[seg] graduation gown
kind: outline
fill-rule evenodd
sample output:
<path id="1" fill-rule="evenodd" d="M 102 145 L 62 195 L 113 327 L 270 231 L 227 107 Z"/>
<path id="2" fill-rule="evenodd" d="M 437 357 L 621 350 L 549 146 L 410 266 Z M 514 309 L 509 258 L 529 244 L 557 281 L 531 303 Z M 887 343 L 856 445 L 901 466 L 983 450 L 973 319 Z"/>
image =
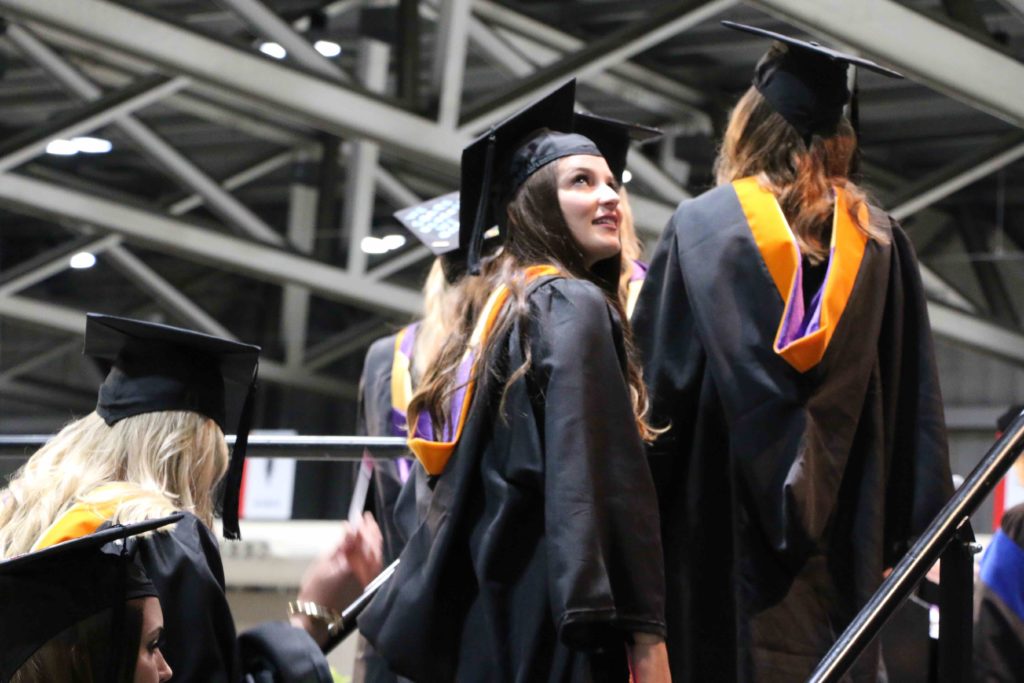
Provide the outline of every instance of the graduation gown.
<path id="1" fill-rule="evenodd" d="M 418 461 L 411 459 L 400 464 L 396 461 L 381 459 L 374 461 L 372 493 L 373 508 L 383 536 L 383 565 L 387 565 L 397 558 L 405 542 L 417 525 L 431 494 L 427 475 Z M 403 329 L 403 340 L 397 334 L 384 337 L 375 341 L 367 351 L 361 376 L 357 420 L 357 434 L 369 436 L 406 436 L 405 408 L 395 405 L 392 394 L 393 370 L 405 362 L 407 374 L 411 365 L 412 348 L 417 326 L 412 325 Z M 403 475 L 403 466 L 408 466 Z"/>
<path id="2" fill-rule="evenodd" d="M 974 632 L 974 680 L 980 683 L 1008 683 L 1020 681 L 1024 673 L 1024 504 L 1012 508 L 1004 514 L 1000 528 L 993 537 L 981 561 L 980 581 L 976 594 L 977 611 Z"/>
<path id="3" fill-rule="evenodd" d="M 402 553 L 398 570 L 360 617 L 359 628 L 398 673 L 417 681 L 557 681 L 624 680 L 627 634 L 640 631 L 664 635 L 661 551 L 653 487 L 633 417 L 623 370 L 625 360 L 620 324 L 597 287 L 586 281 L 543 277 L 528 288 L 529 316 L 513 324 L 504 338 L 494 340 L 493 353 L 480 377 L 458 444 L 436 483 L 425 521 L 416 529 Z M 508 386 L 504 411 L 498 411 L 505 380 L 529 353 L 532 359 L 529 371 Z"/>
<path id="4" fill-rule="evenodd" d="M 418 461 L 413 461 L 410 468 L 411 475 L 403 482 L 397 462 L 380 459 L 373 462 L 371 493 L 372 507 L 382 534 L 382 565 L 387 566 L 396 559 L 409 536 L 415 528 L 430 494 L 427 475 Z M 404 328 L 405 339 L 399 341 L 398 334 L 386 336 L 373 342 L 367 352 L 361 374 L 357 418 L 357 434 L 371 436 L 405 436 L 405 418 L 404 409 L 397 415 L 392 396 L 392 382 L 395 365 L 403 361 L 395 356 L 403 351 L 401 341 L 408 341 L 408 335 L 415 334 L 415 326 Z M 366 683 L 392 683 L 398 680 L 379 656 L 360 639 L 354 680 Z M 411 361 L 411 344 L 406 344 L 406 361 Z"/>
<path id="5" fill-rule="evenodd" d="M 833 282 L 821 304 L 830 317 L 828 329 L 810 339 L 823 355 L 815 359 L 806 347 L 788 361 L 774 350 L 789 334 L 780 329 L 787 298 L 778 267 L 796 249 L 788 229 L 773 246 L 758 245 L 770 220 L 784 220 L 773 197 L 756 196 L 770 216 L 742 204 L 736 186 L 725 184 L 679 206 L 659 242 L 632 320 L 651 400 L 652 424 L 671 427 L 648 450 L 659 499 L 666 566 L 668 647 L 674 681 L 804 681 L 881 581 L 884 569 L 893 565 L 952 493 L 941 401 L 925 302 L 910 241 L 894 224 L 889 245 L 843 231 L 828 267 Z M 878 656 L 874 645 L 856 665 L 850 681 L 876 681 Z M 791 296 L 801 294 L 805 285 L 793 277 Z M 749 178 L 740 188 L 758 195 Z"/>
<path id="6" fill-rule="evenodd" d="M 217 541 L 212 532 L 194 515 L 187 513 L 171 530 L 129 540 L 129 551 L 135 553 L 160 596 L 165 632 L 161 649 L 174 674 L 174 680 L 212 683 L 331 683 L 332 679 L 326 660 L 316 643 L 306 632 L 283 621 L 262 623 L 238 636 L 226 597 L 224 574 Z M 75 505 L 48 532 L 46 545 L 90 533 L 103 525 L 117 504 L 115 499 L 103 508 Z M 116 484 L 107 486 L 115 492 Z"/>

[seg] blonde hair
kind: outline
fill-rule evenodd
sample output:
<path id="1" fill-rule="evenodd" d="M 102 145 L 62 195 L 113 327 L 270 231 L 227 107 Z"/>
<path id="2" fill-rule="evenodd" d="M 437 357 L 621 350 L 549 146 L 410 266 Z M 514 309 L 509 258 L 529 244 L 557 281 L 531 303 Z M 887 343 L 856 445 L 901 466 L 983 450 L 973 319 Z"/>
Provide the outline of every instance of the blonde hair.
<path id="1" fill-rule="evenodd" d="M 868 224 L 862 225 L 857 215 L 861 206 L 868 204 L 867 194 L 848 178 L 857 147 L 856 135 L 845 118 L 838 125 L 835 133 L 826 137 L 814 135 L 808 146 L 799 133 L 774 110 L 755 87 L 750 87 L 732 111 L 715 166 L 717 185 L 723 185 L 745 177 L 757 176 L 761 185 L 775 195 L 792 230 L 802 253 L 814 263 L 824 261 L 830 248 L 824 236 L 830 225 L 834 207 L 833 186 L 843 187 L 847 195 L 850 216 L 859 229 L 871 239 L 884 243 L 889 241 L 888 218 L 880 212 L 871 211 Z"/>
<path id="2" fill-rule="evenodd" d="M 620 199 L 618 207 L 621 216 L 620 229 L 621 257 L 621 270 L 618 289 L 618 294 L 624 308 L 627 304 L 629 295 L 629 286 L 634 269 L 634 262 L 640 259 L 643 253 L 643 244 L 636 232 L 634 218 L 626 189 L 623 184 L 618 191 Z"/>
<path id="3" fill-rule="evenodd" d="M 440 258 L 436 257 L 423 287 L 425 313 L 417 329 L 413 350 L 412 365 L 413 382 L 415 386 L 436 358 L 445 340 L 458 325 L 460 296 L 453 295 L 454 287 L 447 281 Z"/>
<path id="4" fill-rule="evenodd" d="M 106 484 L 124 482 L 133 488 L 132 494 L 117 507 L 112 522 L 131 523 L 181 510 L 191 512 L 208 525 L 212 525 L 214 507 L 213 490 L 226 472 L 228 461 L 227 448 L 222 431 L 211 419 L 194 412 L 178 411 L 160 411 L 128 417 L 110 427 L 94 412 L 66 426 L 19 469 L 0 498 L 0 558 L 25 553 L 50 525 L 76 503 L 99 503 L 101 497 L 95 491 Z"/>

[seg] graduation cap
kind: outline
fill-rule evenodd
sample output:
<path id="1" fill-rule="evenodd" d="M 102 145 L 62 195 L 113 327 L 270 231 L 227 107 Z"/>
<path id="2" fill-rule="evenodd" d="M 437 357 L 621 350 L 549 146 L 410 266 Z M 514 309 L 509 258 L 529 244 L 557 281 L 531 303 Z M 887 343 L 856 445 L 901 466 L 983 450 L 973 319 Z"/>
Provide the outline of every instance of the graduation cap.
<path id="1" fill-rule="evenodd" d="M 621 184 L 631 142 L 646 142 L 660 137 L 663 133 L 658 129 L 638 124 L 626 122 L 610 118 L 581 113 L 574 113 L 573 131 L 593 141 L 601 152 L 614 176 Z"/>
<path id="2" fill-rule="evenodd" d="M 127 417 L 151 412 L 175 410 L 196 412 L 212 419 L 227 433 L 228 425 L 235 426 L 236 439 L 225 484 L 223 504 L 223 528 L 225 538 L 239 539 L 238 502 L 258 368 L 259 347 L 171 326 L 112 316 L 90 313 L 87 317 L 85 348 L 84 353 L 111 366 L 100 389 L 96 411 L 110 426 Z"/>
<path id="3" fill-rule="evenodd" d="M 814 42 L 801 40 L 760 28 L 728 21 L 721 21 L 725 27 L 773 39 L 786 45 L 788 49 L 778 55 L 767 54 L 756 66 L 753 84 L 775 110 L 794 127 L 808 145 L 814 134 L 831 135 L 841 119 L 843 110 L 850 97 L 846 74 L 849 65 L 859 66 L 892 78 L 903 78 L 901 74 L 867 59 L 837 51 Z"/>
<path id="4" fill-rule="evenodd" d="M 134 524 L 112 526 L 95 533 L 0 563 L 0 668 L 0 683 L 7 683 L 35 652 L 74 625 L 106 610 L 123 604 L 128 600 L 159 595 L 138 563 L 127 551 L 124 539 L 177 522 L 184 516 L 181 512 L 170 516 Z M 118 680 L 111 676 L 124 659 L 123 645 L 126 641 L 123 629 L 123 610 L 114 609 L 111 620 L 111 637 L 106 649 L 108 659 L 105 678 L 97 678 L 102 670 L 98 661 L 93 664 L 97 680 Z"/>
<path id="5" fill-rule="evenodd" d="M 641 139 L 659 134 L 656 130 L 610 119 L 574 113 L 575 83 L 573 79 L 546 96 L 496 125 L 464 149 L 462 154 L 458 246 L 449 263 L 454 261 L 458 267 L 449 269 L 450 275 L 461 270 L 460 256 L 471 274 L 478 274 L 483 235 L 493 224 L 504 228 L 504 207 L 528 178 L 546 165 L 563 157 L 579 154 L 605 156 L 616 177 L 621 177 L 632 134 Z M 530 136 L 542 129 L 546 132 Z"/>
<path id="6" fill-rule="evenodd" d="M 398 211 L 393 214 L 398 221 L 438 257 L 459 247 L 459 214 L 460 204 L 458 191 L 454 191 Z"/>

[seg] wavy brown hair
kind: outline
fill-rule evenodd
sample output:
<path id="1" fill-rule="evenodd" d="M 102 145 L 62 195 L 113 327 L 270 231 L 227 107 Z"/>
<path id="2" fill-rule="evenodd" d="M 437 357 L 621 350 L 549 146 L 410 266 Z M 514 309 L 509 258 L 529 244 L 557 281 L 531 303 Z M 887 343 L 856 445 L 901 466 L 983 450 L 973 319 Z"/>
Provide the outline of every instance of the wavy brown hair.
<path id="1" fill-rule="evenodd" d="M 868 225 L 862 225 L 857 215 L 861 206 L 869 203 L 866 193 L 849 178 L 851 167 L 857 148 L 856 136 L 848 121 L 842 118 L 834 134 L 824 137 L 815 134 L 808 146 L 797 131 L 777 112 L 752 85 L 733 109 L 715 165 L 716 181 L 720 186 L 742 178 L 754 176 L 775 195 L 804 255 L 816 264 L 827 258 L 834 201 L 832 186 L 842 187 L 846 191 L 850 216 L 859 229 L 871 239 L 888 243 L 887 219 L 879 212 L 872 212 Z M 774 46 L 765 58 L 771 58 L 780 48 Z"/>
<path id="2" fill-rule="evenodd" d="M 529 315 L 525 269 L 535 265 L 553 265 L 567 277 L 592 281 L 600 287 L 608 303 L 618 314 L 621 321 L 627 358 L 626 377 L 630 392 L 635 420 L 641 436 L 649 441 L 656 434 L 646 422 L 647 396 L 639 367 L 635 361 L 631 332 L 622 301 L 618 298 L 619 257 L 611 258 L 587 268 L 584 255 L 574 239 L 564 218 L 558 199 L 556 161 L 542 168 L 528 178 L 507 206 L 506 242 L 501 252 L 483 261 L 481 276 L 463 278 L 456 286 L 460 303 L 458 321 L 443 345 L 436 360 L 426 372 L 409 406 L 409 424 L 415 424 L 416 416 L 425 411 L 430 415 L 436 432 L 453 419 L 449 406 L 451 397 L 459 388 L 456 372 L 477 321 L 491 292 L 501 284 L 508 286 L 509 297 L 482 350 L 475 380 L 480 387 L 486 379 L 504 382 L 498 413 L 504 415 L 504 404 L 508 388 L 528 372 L 532 361 L 529 344 L 523 344 L 526 356 L 522 365 L 506 375 L 495 361 L 497 346 L 517 322 L 525 321 Z"/>

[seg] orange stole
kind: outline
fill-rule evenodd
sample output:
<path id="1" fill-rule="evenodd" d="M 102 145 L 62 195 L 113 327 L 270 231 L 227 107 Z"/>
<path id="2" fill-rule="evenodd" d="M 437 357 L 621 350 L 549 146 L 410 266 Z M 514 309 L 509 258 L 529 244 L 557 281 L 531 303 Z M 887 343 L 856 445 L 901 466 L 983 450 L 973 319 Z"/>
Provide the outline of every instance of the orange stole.
<path id="1" fill-rule="evenodd" d="M 442 473 L 458 442 L 471 404 L 475 382 L 476 367 L 479 360 L 479 351 L 484 347 L 486 340 L 503 308 L 509 293 L 506 285 L 500 285 L 490 295 L 477 322 L 463 359 L 474 356 L 468 380 L 457 420 L 455 433 L 452 441 L 434 441 L 415 436 L 418 415 L 409 414 L 410 437 L 408 441 L 409 448 L 423 465 L 429 475 L 438 475 Z M 524 273 L 527 284 L 538 277 L 561 274 L 554 266 L 541 265 L 528 267 Z"/>
<path id="2" fill-rule="evenodd" d="M 856 225 L 850 216 L 845 190 L 836 186 L 829 270 L 822 295 L 820 321 L 818 329 L 780 348 L 781 334 L 794 296 L 803 296 L 803 292 L 793 290 L 801 257 L 798 247 L 780 206 L 772 193 L 761 186 L 754 176 L 732 182 L 757 246 L 785 305 L 773 345 L 775 352 L 799 372 L 806 372 L 821 361 L 848 302 L 866 249 L 867 237 Z M 861 204 L 857 217 L 865 226 L 869 219 L 867 206 Z"/>
<path id="3" fill-rule="evenodd" d="M 97 490 L 112 494 L 110 499 L 101 503 L 93 504 L 76 503 L 47 529 L 33 545 L 31 552 L 36 552 L 60 543 L 82 537 L 93 533 L 101 526 L 112 519 L 122 499 L 121 495 L 122 485 L 116 484 L 108 484 Z"/>

